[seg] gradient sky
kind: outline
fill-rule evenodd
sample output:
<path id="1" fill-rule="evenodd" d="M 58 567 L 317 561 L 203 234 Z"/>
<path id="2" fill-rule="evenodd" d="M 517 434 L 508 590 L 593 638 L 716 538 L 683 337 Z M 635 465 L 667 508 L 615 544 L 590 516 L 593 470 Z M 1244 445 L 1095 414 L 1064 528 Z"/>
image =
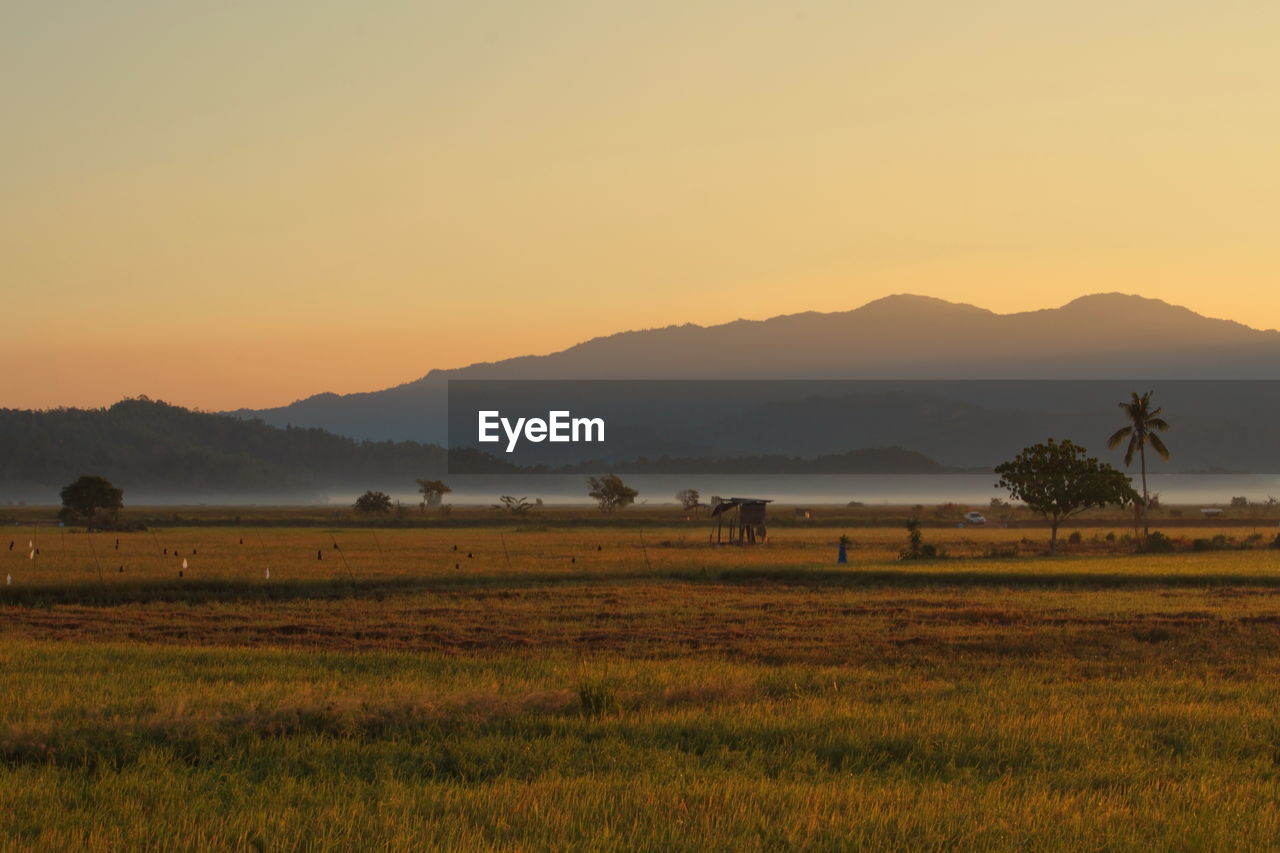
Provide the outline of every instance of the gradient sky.
<path id="1" fill-rule="evenodd" d="M 847 309 L 892 292 L 919 292 L 1008 312 L 1059 305 L 1083 293 L 1117 290 L 1151 296 L 1266 329 L 1280 326 L 1280 59 L 1280 4 L 1250 2 L 1073 2 L 898 0 L 891 2 L 500 2 L 11 0 L 0 3 L 0 272 L 3 285 L 0 406 L 100 405 L 137 393 L 210 409 L 281 404 L 315 392 L 369 390 L 413 379 L 431 369 L 554 349 L 626 328 Z"/>

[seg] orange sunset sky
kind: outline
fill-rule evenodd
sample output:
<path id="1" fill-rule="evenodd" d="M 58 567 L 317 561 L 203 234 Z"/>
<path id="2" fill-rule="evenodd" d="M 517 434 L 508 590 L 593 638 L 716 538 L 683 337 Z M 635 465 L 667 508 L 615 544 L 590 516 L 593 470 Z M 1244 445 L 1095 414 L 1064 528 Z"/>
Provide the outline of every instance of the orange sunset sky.
<path id="1" fill-rule="evenodd" d="M 0 5 L 0 275 L 3 280 L 0 406 L 102 405 L 138 393 L 208 409 L 279 405 L 315 392 L 371 390 L 416 378 L 430 369 L 562 348 L 581 339 L 631 328 L 851 308 L 892 292 L 924 293 L 1006 312 L 1056 306 L 1086 292 L 1136 292 L 1265 329 L 1280 326 L 1280 176 L 1276 148 L 1280 135 L 1280 3 L 1184 2 L 765 2 L 309 2 L 200 3 L 15 0 Z"/>

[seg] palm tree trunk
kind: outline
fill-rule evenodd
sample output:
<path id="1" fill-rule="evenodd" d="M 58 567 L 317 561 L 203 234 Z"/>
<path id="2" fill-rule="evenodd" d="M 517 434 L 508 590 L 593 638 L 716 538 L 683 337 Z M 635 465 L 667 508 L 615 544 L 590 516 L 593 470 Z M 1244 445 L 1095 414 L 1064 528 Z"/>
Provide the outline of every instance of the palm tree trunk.
<path id="1" fill-rule="evenodd" d="M 1139 445 L 1140 453 L 1141 474 L 1143 490 L 1143 506 L 1142 510 L 1144 530 L 1144 537 L 1149 537 L 1149 500 L 1147 482 L 1145 467 L 1145 441 Z"/>

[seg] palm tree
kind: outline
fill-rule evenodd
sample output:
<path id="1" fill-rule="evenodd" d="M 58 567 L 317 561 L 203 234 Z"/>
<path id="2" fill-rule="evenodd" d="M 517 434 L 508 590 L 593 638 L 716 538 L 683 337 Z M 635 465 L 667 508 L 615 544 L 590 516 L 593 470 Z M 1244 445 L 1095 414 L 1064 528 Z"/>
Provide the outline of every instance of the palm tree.
<path id="1" fill-rule="evenodd" d="M 1131 423 L 1116 431 L 1107 441 L 1108 448 L 1115 449 L 1127 438 L 1128 442 L 1124 458 L 1125 465 L 1130 466 L 1136 450 L 1140 459 L 1143 500 L 1144 535 L 1149 535 L 1148 511 L 1149 501 L 1146 476 L 1145 449 L 1148 444 L 1166 461 L 1169 457 L 1169 451 L 1156 433 L 1167 429 L 1168 425 L 1160 416 L 1162 408 L 1151 409 L 1150 400 L 1153 392 L 1149 391 L 1142 395 L 1132 392 L 1130 401 L 1118 403 Z"/>

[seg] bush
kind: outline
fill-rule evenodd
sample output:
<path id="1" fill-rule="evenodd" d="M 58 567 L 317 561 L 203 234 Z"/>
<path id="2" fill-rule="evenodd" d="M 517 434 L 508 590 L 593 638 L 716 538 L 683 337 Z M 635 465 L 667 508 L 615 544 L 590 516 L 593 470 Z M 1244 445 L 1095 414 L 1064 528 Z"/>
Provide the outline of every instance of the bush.
<path id="1" fill-rule="evenodd" d="M 942 556 L 942 553 L 935 545 L 924 543 L 918 519 L 913 518 L 904 523 L 908 533 L 908 547 L 901 552 L 899 556 L 902 560 L 932 559 Z"/>
<path id="2" fill-rule="evenodd" d="M 510 495 L 503 495 L 499 497 L 499 503 L 491 505 L 491 509 L 495 510 L 508 512 L 509 514 L 520 516 L 527 515 L 534 508 L 534 504 L 530 503 L 526 497 L 517 498 Z"/>
<path id="3" fill-rule="evenodd" d="M 393 504 L 391 497 L 382 491 L 369 490 L 357 498 L 353 506 L 355 511 L 366 515 L 387 514 L 391 511 Z"/>
<path id="4" fill-rule="evenodd" d="M 1147 538 L 1141 549 L 1144 553 L 1171 553 L 1176 550 L 1174 541 L 1166 535 L 1158 531 L 1153 531 Z"/>
<path id="5" fill-rule="evenodd" d="M 1080 544 L 1082 541 L 1082 534 L 1078 531 L 1073 531 L 1068 538 L 1068 543 L 1073 544 Z"/>
<path id="6" fill-rule="evenodd" d="M 1195 552 L 1228 550 L 1236 547 L 1232 541 L 1227 538 L 1224 534 L 1217 534 L 1212 539 L 1204 538 L 1199 538 L 1193 541 L 1192 546 Z"/>
<path id="7" fill-rule="evenodd" d="M 1230 501 L 1230 506 L 1235 507 L 1248 507 L 1249 502 L 1246 496 L 1233 496 Z"/>

